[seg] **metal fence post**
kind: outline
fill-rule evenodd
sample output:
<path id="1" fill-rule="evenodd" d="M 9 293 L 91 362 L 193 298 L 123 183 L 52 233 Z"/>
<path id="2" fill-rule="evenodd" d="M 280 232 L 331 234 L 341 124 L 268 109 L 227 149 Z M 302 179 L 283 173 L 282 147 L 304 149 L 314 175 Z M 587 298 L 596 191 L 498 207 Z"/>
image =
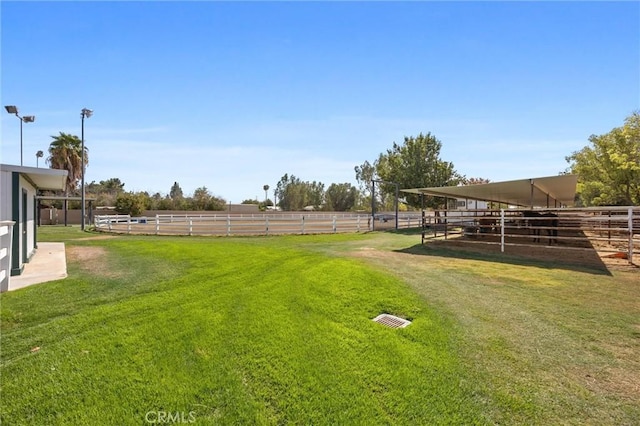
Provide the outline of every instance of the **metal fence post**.
<path id="1" fill-rule="evenodd" d="M 231 222 L 230 215 L 227 215 L 227 236 L 230 236 L 231 232 Z"/>
<path id="2" fill-rule="evenodd" d="M 155 223 L 155 227 L 156 235 L 158 235 L 159 234 L 160 224 L 159 216 L 157 215 L 156 214 Z"/>
<path id="3" fill-rule="evenodd" d="M 633 264 L 633 237 L 634 233 L 633 226 L 633 207 L 629 207 L 628 210 L 628 227 L 629 235 L 628 256 L 628 260 L 630 264 Z"/>
<path id="4" fill-rule="evenodd" d="M 305 218 L 303 214 L 301 221 L 301 226 L 302 234 L 306 233 L 305 232 Z"/>
<path id="5" fill-rule="evenodd" d="M 192 236 L 193 230 L 193 221 L 190 217 L 189 222 L 189 236 Z"/>
<path id="6" fill-rule="evenodd" d="M 337 231 L 336 217 L 334 214 L 333 219 L 333 232 L 336 233 Z"/>
<path id="7" fill-rule="evenodd" d="M 504 243 L 505 237 L 505 210 L 501 208 L 500 212 L 501 218 L 500 218 L 501 238 L 501 250 L 502 254 L 504 252 L 504 248 L 505 242 Z"/>
<path id="8" fill-rule="evenodd" d="M 269 235 L 269 219 L 266 215 L 265 217 L 265 229 L 266 227 L 265 234 L 268 235 Z"/>

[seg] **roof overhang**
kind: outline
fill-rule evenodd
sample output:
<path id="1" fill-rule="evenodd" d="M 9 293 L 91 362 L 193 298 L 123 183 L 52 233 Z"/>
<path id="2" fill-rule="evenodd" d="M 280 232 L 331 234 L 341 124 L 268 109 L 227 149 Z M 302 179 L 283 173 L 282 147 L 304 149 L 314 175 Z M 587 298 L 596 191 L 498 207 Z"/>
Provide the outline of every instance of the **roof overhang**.
<path id="1" fill-rule="evenodd" d="M 516 206 L 541 207 L 550 207 L 573 206 L 575 199 L 577 180 L 577 175 L 568 174 L 566 175 L 550 176 L 473 185 L 403 189 L 402 192 L 452 198 L 480 200 L 503 203 Z"/>
<path id="2" fill-rule="evenodd" d="M 0 164 L 0 171 L 16 172 L 22 175 L 34 185 L 37 189 L 46 190 L 64 190 L 66 186 L 66 182 L 68 171 L 64 170 L 42 168 L 38 168 Z"/>

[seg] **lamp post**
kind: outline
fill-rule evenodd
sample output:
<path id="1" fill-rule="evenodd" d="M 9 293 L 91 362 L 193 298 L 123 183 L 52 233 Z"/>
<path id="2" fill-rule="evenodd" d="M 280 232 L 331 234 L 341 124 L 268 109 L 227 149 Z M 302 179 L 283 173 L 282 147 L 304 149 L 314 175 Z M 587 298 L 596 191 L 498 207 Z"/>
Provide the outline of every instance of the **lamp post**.
<path id="1" fill-rule="evenodd" d="M 22 127 L 23 122 L 31 123 L 35 121 L 35 116 L 19 116 L 18 108 L 14 105 L 9 105 L 4 107 L 8 113 L 16 115 L 20 120 L 20 165 L 23 166 L 23 125 Z"/>
<path id="2" fill-rule="evenodd" d="M 85 118 L 91 118 L 93 111 L 84 107 L 81 111 L 81 230 L 84 231 L 85 229 L 85 161 L 84 138 L 84 122 Z"/>
<path id="3" fill-rule="evenodd" d="M 266 212 L 267 208 L 268 192 L 268 191 L 270 187 L 269 185 L 263 185 L 263 189 L 265 192 L 265 197 L 264 208 Z"/>
<path id="4" fill-rule="evenodd" d="M 37 167 L 39 167 L 39 158 L 42 158 L 43 156 L 44 155 L 42 150 L 40 150 L 36 152 Z"/>

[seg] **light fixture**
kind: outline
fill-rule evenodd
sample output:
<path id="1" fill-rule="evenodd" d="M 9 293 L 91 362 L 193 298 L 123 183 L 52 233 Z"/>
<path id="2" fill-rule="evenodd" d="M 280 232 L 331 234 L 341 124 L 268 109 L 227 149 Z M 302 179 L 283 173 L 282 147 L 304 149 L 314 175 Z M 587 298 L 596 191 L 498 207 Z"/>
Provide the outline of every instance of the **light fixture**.
<path id="1" fill-rule="evenodd" d="M 8 113 L 16 115 L 20 120 L 20 165 L 23 166 L 23 136 L 22 123 L 25 122 L 29 123 L 35 121 L 35 116 L 28 116 L 20 117 L 18 112 L 18 108 L 14 105 L 9 105 L 4 107 Z"/>

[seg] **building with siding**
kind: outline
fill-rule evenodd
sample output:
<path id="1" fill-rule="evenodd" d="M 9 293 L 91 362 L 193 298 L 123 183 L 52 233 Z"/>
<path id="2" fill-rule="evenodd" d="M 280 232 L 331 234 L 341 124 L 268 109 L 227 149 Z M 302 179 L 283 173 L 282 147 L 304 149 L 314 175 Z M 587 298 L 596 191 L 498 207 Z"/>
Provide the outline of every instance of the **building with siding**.
<path id="1" fill-rule="evenodd" d="M 29 262 L 37 248 L 37 196 L 39 190 L 64 190 L 66 185 L 67 171 L 53 169 L 28 167 L 0 164 L 0 222 L 14 222 L 12 229 L 12 238 L 2 238 L 3 244 L 8 244 L 7 241 L 11 241 L 11 247 L 1 247 L 0 250 L 6 250 L 10 257 L 10 273 L 5 277 L 20 275 L 24 268 L 24 264 Z M 7 283 L 2 282 L 2 290 L 6 290 Z"/>

